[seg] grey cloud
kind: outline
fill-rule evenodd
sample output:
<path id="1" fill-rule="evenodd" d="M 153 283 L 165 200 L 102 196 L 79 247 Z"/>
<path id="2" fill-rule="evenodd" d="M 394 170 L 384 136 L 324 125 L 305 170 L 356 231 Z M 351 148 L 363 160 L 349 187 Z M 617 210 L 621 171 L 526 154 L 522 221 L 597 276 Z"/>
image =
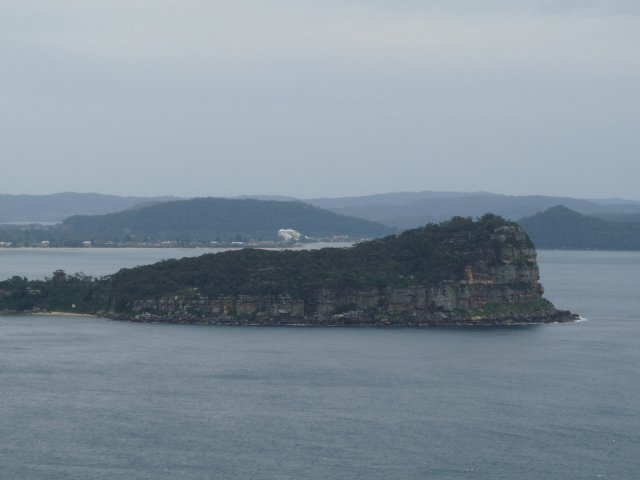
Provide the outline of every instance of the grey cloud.
<path id="1" fill-rule="evenodd" d="M 67 190 L 141 194 L 205 195 L 210 194 L 275 193 L 303 196 L 338 195 L 415 189 L 491 190 L 508 193 L 540 193 L 591 196 L 635 196 L 639 142 L 633 128 L 640 110 L 640 26 L 631 2 L 558 2 L 482 2 L 482 12 L 470 2 L 336 2 L 272 2 L 128 1 L 113 0 L 90 2 L 0 2 L 0 103 L 0 156 L 13 166 L 3 174 L 0 192 L 31 193 Z"/>

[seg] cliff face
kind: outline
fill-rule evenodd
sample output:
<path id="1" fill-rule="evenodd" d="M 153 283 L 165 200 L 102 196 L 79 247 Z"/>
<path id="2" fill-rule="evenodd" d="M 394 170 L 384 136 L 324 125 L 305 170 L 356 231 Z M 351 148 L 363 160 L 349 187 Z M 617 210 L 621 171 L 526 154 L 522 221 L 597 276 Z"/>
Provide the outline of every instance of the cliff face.
<path id="1" fill-rule="evenodd" d="M 556 310 L 549 302 L 543 299 L 535 251 L 523 230 L 515 224 L 506 224 L 492 230 L 486 242 L 473 254 L 473 259 L 454 275 L 434 282 L 411 281 L 412 276 L 401 286 L 346 288 L 317 288 L 302 295 L 289 293 L 269 294 L 242 293 L 206 295 L 196 286 L 176 294 L 166 294 L 156 297 L 135 299 L 128 313 L 119 313 L 113 309 L 105 314 L 115 319 L 184 323 L 286 325 L 297 324 L 328 325 L 427 325 L 535 323 L 574 320 L 573 314 Z M 461 249 L 455 238 L 446 240 L 452 244 L 444 246 L 457 254 L 469 256 L 469 252 Z"/>

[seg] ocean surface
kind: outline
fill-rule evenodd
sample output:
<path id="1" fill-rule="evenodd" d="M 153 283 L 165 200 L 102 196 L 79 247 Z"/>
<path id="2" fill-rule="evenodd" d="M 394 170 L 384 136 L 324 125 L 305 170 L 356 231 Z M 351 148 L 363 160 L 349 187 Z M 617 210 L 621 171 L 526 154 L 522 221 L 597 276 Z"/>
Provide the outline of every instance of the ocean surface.
<path id="1" fill-rule="evenodd" d="M 539 259 L 547 297 L 563 308 L 570 308 L 588 320 L 575 323 L 517 327 L 435 328 L 385 328 L 221 327 L 123 323 L 88 317 L 0 317 L 0 479 L 128 480 L 257 479 L 536 479 L 639 479 L 640 468 L 640 253 L 541 251 Z M 50 261 L 36 254 L 23 257 L 22 269 L 35 275 L 49 274 Z M 0 278 L 16 267 L 0 264 Z M 124 263 L 114 251 L 113 266 Z"/>

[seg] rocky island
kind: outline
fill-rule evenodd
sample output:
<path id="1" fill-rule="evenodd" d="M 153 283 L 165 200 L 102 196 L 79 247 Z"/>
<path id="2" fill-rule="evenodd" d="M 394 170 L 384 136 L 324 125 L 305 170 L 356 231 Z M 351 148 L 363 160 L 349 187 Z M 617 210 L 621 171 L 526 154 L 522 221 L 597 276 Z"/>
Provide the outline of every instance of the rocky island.
<path id="1" fill-rule="evenodd" d="M 543 298 L 534 246 L 519 224 L 488 214 L 478 220 L 456 217 L 448 221 L 361 243 L 346 249 L 332 248 L 302 251 L 274 251 L 247 249 L 160 262 L 152 265 L 121 270 L 113 275 L 98 279 L 56 271 L 52 278 L 44 281 L 30 281 L 17 277 L 0 283 L 0 310 L 5 312 L 70 311 L 95 314 L 114 319 L 131 321 L 233 325 L 428 325 L 545 323 L 575 320 L 576 315 L 557 309 Z"/>

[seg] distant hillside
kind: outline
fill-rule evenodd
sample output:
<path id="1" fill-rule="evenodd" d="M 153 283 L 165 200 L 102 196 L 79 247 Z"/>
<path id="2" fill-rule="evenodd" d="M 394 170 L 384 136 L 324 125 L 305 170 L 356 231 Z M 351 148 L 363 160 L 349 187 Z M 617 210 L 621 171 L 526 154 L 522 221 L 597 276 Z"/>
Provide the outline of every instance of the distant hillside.
<path id="1" fill-rule="evenodd" d="M 454 216 L 479 217 L 489 211 L 512 220 L 535 214 L 557 205 L 562 205 L 584 214 L 617 221 L 637 222 L 640 217 L 640 201 L 615 198 L 600 200 L 578 199 L 566 197 L 532 196 L 513 196 L 484 192 L 451 192 L 424 191 L 420 192 L 394 192 L 363 196 L 309 199 L 302 201 L 341 215 L 345 215 L 380 223 L 399 229 L 413 228 L 428 223 L 438 223 Z M 140 208 L 178 199 L 174 197 L 126 197 L 88 193 L 59 193 L 51 195 L 0 195 L 0 223 L 57 222 L 74 215 L 101 215 L 133 208 Z M 234 199 L 274 200 L 281 201 L 299 201 L 292 197 L 273 195 L 245 195 Z"/>
<path id="2" fill-rule="evenodd" d="M 609 200 L 589 200 L 564 197 L 554 197 L 537 195 L 531 196 L 513 196 L 482 192 L 467 193 L 459 192 L 405 192 L 356 197 L 310 199 L 309 203 L 328 209 L 336 213 L 354 216 L 386 224 L 400 229 L 411 228 L 431 222 L 440 222 L 453 216 L 478 217 L 489 211 L 513 220 L 538 213 L 556 205 L 562 205 L 584 214 L 629 214 L 640 213 L 640 206 L 638 202 L 615 199 Z"/>
<path id="3" fill-rule="evenodd" d="M 0 223 L 17 222 L 50 222 L 61 221 L 69 216 L 78 214 L 95 215 L 110 213 L 130 208 L 143 203 L 173 200 L 176 197 L 127 197 L 89 193 L 73 193 L 69 192 L 46 195 L 16 195 L 0 194 Z"/>
<path id="4" fill-rule="evenodd" d="M 524 227 L 537 248 L 560 249 L 573 249 L 582 250 L 586 249 L 603 250 L 640 250 L 640 223 L 624 223 L 600 219 L 578 213 L 562 206 L 556 206 L 545 211 L 520 220 L 520 224 Z"/>
<path id="5" fill-rule="evenodd" d="M 630 223 L 640 223 L 640 213 L 628 214 L 624 214 L 606 213 L 604 214 L 595 214 L 594 216 L 601 219 L 613 221 L 617 222 Z"/>
<path id="6" fill-rule="evenodd" d="M 358 207 L 382 205 L 406 205 L 416 201 L 439 198 L 455 198 L 482 195 L 496 195 L 486 192 L 450 192 L 428 191 L 422 191 L 420 192 L 394 192 L 361 196 L 357 196 L 326 198 L 317 198 L 306 200 L 307 202 L 327 209 L 338 208 Z"/>
<path id="7" fill-rule="evenodd" d="M 71 216 L 61 224 L 46 228 L 7 228 L 0 230 L 0 241 L 12 241 L 16 243 L 34 243 L 45 240 L 54 245 L 76 245 L 89 240 L 95 245 L 107 243 L 172 241 L 184 244 L 217 241 L 278 240 L 278 229 L 292 228 L 309 237 L 324 238 L 340 235 L 355 239 L 379 237 L 393 232 L 392 228 L 365 220 L 343 216 L 300 202 L 266 201 L 248 199 L 199 198 L 190 200 L 171 201 L 109 214 L 93 216 Z M 17 235 L 21 233 L 23 237 L 1 238 L 8 232 Z"/>

